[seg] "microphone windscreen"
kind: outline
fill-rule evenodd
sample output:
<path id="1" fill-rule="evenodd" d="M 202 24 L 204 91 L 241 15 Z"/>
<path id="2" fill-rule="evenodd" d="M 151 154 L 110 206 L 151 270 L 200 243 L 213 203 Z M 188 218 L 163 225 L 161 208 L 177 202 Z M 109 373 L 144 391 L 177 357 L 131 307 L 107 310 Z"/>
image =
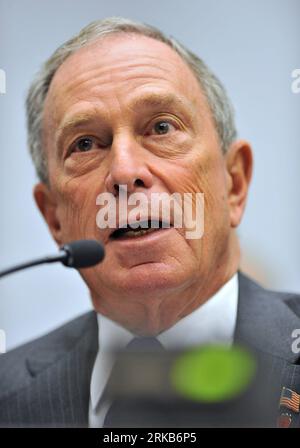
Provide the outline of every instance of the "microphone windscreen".
<path id="1" fill-rule="evenodd" d="M 76 268 L 85 268 L 93 266 L 97 264 L 102 261 L 105 255 L 105 251 L 103 245 L 99 242 L 95 240 L 77 240 L 64 245 L 60 249 L 66 252 L 67 255 L 66 258 L 62 261 L 65 266 Z"/>

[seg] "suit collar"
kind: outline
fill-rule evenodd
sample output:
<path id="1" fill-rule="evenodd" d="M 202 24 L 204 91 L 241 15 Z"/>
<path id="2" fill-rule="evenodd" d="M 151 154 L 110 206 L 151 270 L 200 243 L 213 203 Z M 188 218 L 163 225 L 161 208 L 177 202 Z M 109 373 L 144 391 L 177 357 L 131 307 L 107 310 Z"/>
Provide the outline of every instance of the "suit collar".
<path id="1" fill-rule="evenodd" d="M 59 362 L 63 362 L 66 355 L 72 356 L 78 353 L 85 357 L 87 353 L 96 353 L 98 349 L 97 333 L 98 331 L 96 313 L 92 311 L 74 320 L 43 338 L 39 339 L 31 352 L 26 359 L 26 364 L 29 374 L 34 377 L 54 364 Z"/>
<path id="2" fill-rule="evenodd" d="M 239 272 L 239 298 L 236 327 L 235 332 L 235 341 L 249 345 L 258 350 L 265 353 L 282 358 L 292 363 L 296 363 L 299 359 L 299 354 L 293 353 L 291 346 L 293 341 L 291 334 L 295 328 L 300 328 L 300 319 L 292 310 L 283 299 L 284 294 L 276 293 L 266 290 L 247 277 L 243 273 Z"/>

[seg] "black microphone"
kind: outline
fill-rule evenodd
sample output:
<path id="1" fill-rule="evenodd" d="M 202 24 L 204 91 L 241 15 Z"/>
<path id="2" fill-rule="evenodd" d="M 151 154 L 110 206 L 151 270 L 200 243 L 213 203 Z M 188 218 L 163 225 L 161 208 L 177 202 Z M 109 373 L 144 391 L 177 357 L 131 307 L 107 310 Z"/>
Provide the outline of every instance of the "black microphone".
<path id="1" fill-rule="evenodd" d="M 105 253 L 103 245 L 99 242 L 95 240 L 76 240 L 60 247 L 60 252 L 55 255 L 48 256 L 24 263 L 18 265 L 0 272 L 0 278 L 12 273 L 34 266 L 47 263 L 62 262 L 66 267 L 81 268 L 85 268 L 93 266 L 99 263 L 104 259 Z"/>

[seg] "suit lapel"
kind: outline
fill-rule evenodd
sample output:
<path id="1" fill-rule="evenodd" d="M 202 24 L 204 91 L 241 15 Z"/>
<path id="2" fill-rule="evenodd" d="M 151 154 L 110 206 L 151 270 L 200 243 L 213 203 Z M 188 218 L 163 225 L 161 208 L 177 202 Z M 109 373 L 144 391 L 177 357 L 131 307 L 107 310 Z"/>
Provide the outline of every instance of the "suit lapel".
<path id="1" fill-rule="evenodd" d="M 278 293 L 276 294 L 261 287 L 241 273 L 239 271 L 239 298 L 237 320 L 234 339 L 236 343 L 248 346 L 253 350 L 262 369 L 265 369 L 266 375 L 262 375 L 265 387 L 270 389 L 269 395 L 265 395 L 269 401 L 269 408 L 273 408 L 272 425 L 276 426 L 276 421 L 281 391 L 284 386 L 300 393 L 300 377 L 299 354 L 293 352 L 292 347 L 293 340 L 292 333 L 295 328 L 300 328 L 300 319 L 282 298 L 286 299 L 287 295 Z M 293 417 L 293 426 L 300 426 L 299 414 Z"/>
<path id="2" fill-rule="evenodd" d="M 27 390 L 27 402 L 31 406 L 29 420 L 41 425 L 52 426 L 88 426 L 88 415 L 90 391 L 90 379 L 94 361 L 98 348 L 98 334 L 96 312 L 90 312 L 81 323 L 82 331 L 78 333 L 79 328 L 74 329 L 74 338 L 69 334 L 69 339 L 59 345 L 54 341 L 46 347 L 41 347 L 32 354 L 27 360 L 27 367 L 30 374 L 33 379 L 30 386 Z"/>
<path id="3" fill-rule="evenodd" d="M 284 359 L 291 363 L 297 363 L 300 355 L 292 351 L 292 332 L 295 328 L 299 328 L 300 320 L 290 307 L 275 294 L 261 287 L 239 271 L 239 297 L 237 317 L 237 321 L 234 338 L 236 342 L 245 343 L 259 350 L 264 353 Z"/>

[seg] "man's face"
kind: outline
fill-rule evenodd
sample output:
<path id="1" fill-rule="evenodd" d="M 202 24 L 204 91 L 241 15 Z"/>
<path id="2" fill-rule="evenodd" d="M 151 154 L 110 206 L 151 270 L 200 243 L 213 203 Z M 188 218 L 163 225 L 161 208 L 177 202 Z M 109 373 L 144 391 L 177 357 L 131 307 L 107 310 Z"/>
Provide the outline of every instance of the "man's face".
<path id="1" fill-rule="evenodd" d="M 57 242 L 62 243 L 77 239 L 93 238 L 105 244 L 106 258 L 99 266 L 80 271 L 90 289 L 95 309 L 136 330 L 142 321 L 145 329 L 163 328 L 193 307 L 199 295 L 203 300 L 231 273 L 232 219 L 228 191 L 231 184 L 211 113 L 204 95 L 190 69 L 173 50 L 166 45 L 153 39 L 135 35 L 114 35 L 93 43 L 79 50 L 65 61 L 55 75 L 46 99 L 44 118 L 44 144 L 47 154 L 50 188 L 37 187 L 36 199 Z M 152 193 L 203 193 L 205 208 L 204 236 L 200 239 L 186 239 L 185 229 L 174 228 L 159 230 L 141 237 L 111 239 L 111 229 L 98 229 L 96 218 L 99 208 L 95 200 L 100 193 L 111 192 L 119 199 L 115 185 L 127 185 L 128 193 L 143 192 L 150 198 Z"/>

